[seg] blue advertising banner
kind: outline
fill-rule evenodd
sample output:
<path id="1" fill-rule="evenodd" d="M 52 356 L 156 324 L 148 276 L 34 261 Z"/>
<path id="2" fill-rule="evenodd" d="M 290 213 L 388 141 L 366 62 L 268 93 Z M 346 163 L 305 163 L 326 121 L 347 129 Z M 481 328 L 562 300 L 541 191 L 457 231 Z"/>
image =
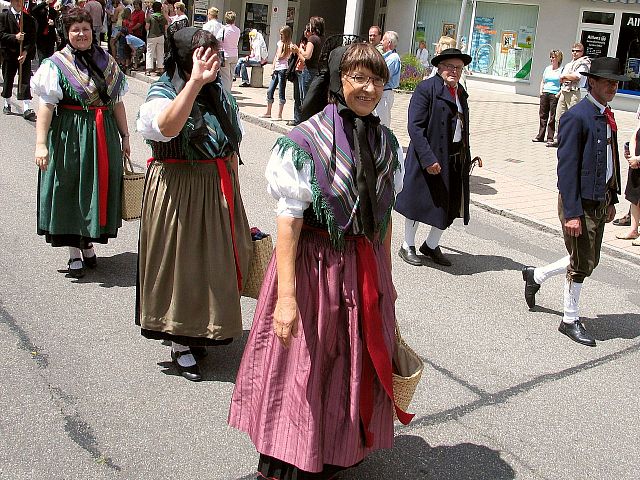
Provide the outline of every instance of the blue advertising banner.
<path id="1" fill-rule="evenodd" d="M 494 17 L 476 17 L 475 19 L 471 44 L 471 52 L 472 62 L 470 67 L 472 71 L 484 73 L 491 73 L 490 70 L 495 59 L 494 46 L 494 37 L 496 33 L 494 26 Z"/>

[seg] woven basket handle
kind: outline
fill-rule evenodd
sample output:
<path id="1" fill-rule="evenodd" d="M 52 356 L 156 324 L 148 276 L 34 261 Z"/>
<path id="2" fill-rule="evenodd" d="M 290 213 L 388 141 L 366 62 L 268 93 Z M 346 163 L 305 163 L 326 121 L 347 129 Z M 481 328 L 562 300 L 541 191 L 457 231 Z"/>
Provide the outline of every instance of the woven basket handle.
<path id="1" fill-rule="evenodd" d="M 125 172 L 125 173 L 130 174 L 136 173 L 133 168 L 133 164 L 132 163 L 129 155 L 125 154 L 123 154 L 123 168 Z"/>

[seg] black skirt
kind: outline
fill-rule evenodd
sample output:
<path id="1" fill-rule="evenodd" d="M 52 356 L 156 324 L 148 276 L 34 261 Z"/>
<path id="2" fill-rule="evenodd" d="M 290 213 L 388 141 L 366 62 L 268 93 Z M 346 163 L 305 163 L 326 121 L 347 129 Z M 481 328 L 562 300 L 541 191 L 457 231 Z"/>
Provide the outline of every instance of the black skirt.
<path id="1" fill-rule="evenodd" d="M 258 479 L 281 480 L 329 480 L 347 468 L 333 465 L 324 465 L 323 472 L 312 473 L 301 470 L 294 466 L 285 462 L 269 456 L 261 454 L 259 459 L 258 468 Z"/>
<path id="2" fill-rule="evenodd" d="M 629 168 L 627 183 L 625 190 L 625 197 L 629 202 L 633 204 L 638 205 L 640 201 L 640 168 L 633 169 Z"/>

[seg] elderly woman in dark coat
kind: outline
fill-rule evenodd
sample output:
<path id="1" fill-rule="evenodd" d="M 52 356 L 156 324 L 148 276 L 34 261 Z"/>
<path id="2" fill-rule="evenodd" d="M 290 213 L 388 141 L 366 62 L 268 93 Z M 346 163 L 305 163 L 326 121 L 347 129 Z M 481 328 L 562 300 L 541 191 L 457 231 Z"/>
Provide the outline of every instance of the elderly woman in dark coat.
<path id="1" fill-rule="evenodd" d="M 432 59 L 432 63 L 438 70 L 438 74 L 420 83 L 411 99 L 408 114 L 408 127 L 410 143 L 405 164 L 404 188 L 397 198 L 395 209 L 405 217 L 405 240 L 399 252 L 400 257 L 409 264 L 417 266 L 424 264 L 415 249 L 415 236 L 420 222 L 431 225 L 431 230 L 426 240 L 418 250 L 440 265 L 448 266 L 452 263 L 441 251 L 439 244 L 442 234 L 452 223 L 455 218 L 463 218 L 465 225 L 469 220 L 469 179 L 471 160 L 469 145 L 469 125 L 468 94 L 459 83 L 463 67 L 471 62 L 471 57 L 454 48 L 445 50 Z"/>

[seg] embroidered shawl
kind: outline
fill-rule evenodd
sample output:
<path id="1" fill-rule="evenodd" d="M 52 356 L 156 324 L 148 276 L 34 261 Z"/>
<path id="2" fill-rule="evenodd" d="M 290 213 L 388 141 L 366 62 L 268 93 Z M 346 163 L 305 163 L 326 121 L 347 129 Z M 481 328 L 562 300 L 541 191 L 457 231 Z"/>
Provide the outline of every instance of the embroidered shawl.
<path id="1" fill-rule="evenodd" d="M 198 104 L 207 130 L 205 135 L 194 134 L 196 127 L 194 120 L 190 115 L 180 134 L 181 144 L 188 160 L 208 159 L 225 157 L 233 153 L 234 149 L 224 132 L 215 114 L 203 104 Z M 239 142 L 242 136 L 238 119 L 238 108 L 233 96 L 227 94 L 218 82 L 214 82 L 212 91 L 220 96 L 220 100 L 229 118 Z M 156 98 L 164 98 L 174 100 L 177 96 L 177 90 L 166 73 L 159 80 L 152 84 L 147 95 L 147 101 Z M 194 136 L 198 138 L 197 142 L 193 140 Z"/>
<path id="2" fill-rule="evenodd" d="M 84 107 L 104 104 L 100 98 L 96 85 L 86 67 L 78 62 L 69 45 L 45 60 L 52 62 L 58 68 L 60 83 L 64 91 L 72 98 L 76 100 Z M 95 47 L 93 58 L 96 64 L 104 73 L 107 92 L 112 104 L 118 100 L 126 84 L 126 78 L 118 66 L 116 61 L 100 47 Z"/>
<path id="3" fill-rule="evenodd" d="M 317 218 L 328 226 L 328 230 L 334 247 L 339 248 L 343 247 L 345 234 L 361 234 L 363 230 L 359 212 L 359 202 L 354 154 L 345 131 L 344 119 L 338 114 L 336 106 L 331 104 L 322 111 L 296 127 L 287 136 L 279 138 L 274 147 L 281 153 L 292 149 L 294 164 L 300 170 L 305 163 L 309 163 L 311 167 L 312 207 Z M 376 146 L 374 153 L 376 176 L 377 211 L 373 212 L 376 231 L 379 239 L 383 240 L 395 199 L 394 184 L 394 173 L 399 168 L 398 151 L 399 145 L 395 136 L 386 127 L 380 126 L 369 133 L 370 144 Z"/>

